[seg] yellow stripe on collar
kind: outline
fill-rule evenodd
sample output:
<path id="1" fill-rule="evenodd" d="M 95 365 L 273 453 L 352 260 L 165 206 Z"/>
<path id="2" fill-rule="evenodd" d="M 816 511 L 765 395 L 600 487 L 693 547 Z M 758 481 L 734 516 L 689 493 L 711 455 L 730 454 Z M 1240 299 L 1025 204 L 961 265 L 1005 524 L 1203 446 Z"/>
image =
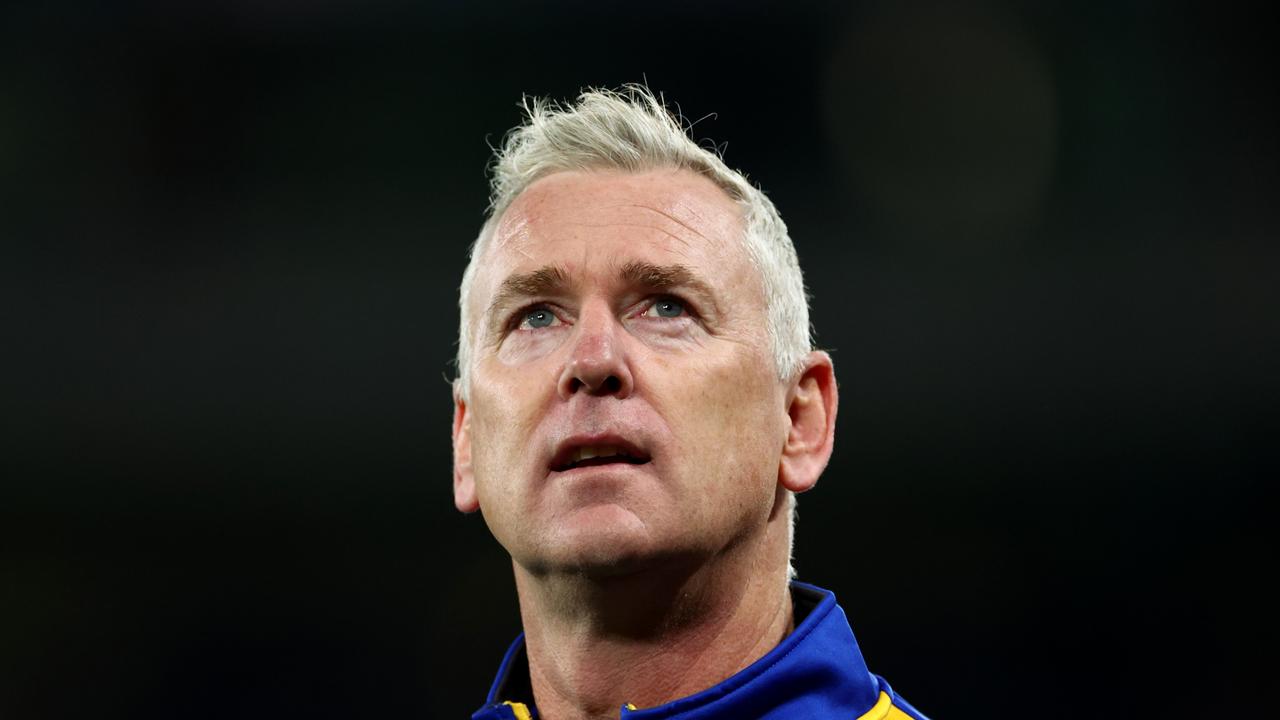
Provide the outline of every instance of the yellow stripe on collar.
<path id="1" fill-rule="evenodd" d="M 866 713 L 860 716 L 857 720 L 910 720 L 910 717 L 900 709 L 892 704 L 891 697 L 886 693 L 882 691 L 876 704 Z"/>
<path id="2" fill-rule="evenodd" d="M 515 716 L 516 720 L 532 720 L 532 716 L 526 704 L 509 701 L 505 701 L 504 704 L 511 707 Z"/>

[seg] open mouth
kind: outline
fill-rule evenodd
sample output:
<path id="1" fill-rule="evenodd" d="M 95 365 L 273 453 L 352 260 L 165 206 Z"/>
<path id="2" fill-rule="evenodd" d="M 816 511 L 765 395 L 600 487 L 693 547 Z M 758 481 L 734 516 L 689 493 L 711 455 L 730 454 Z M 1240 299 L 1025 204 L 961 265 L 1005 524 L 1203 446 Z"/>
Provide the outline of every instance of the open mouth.
<path id="1" fill-rule="evenodd" d="M 589 467 L 616 464 L 641 465 L 649 462 L 650 458 L 641 451 L 621 445 L 584 445 L 569 448 L 559 454 L 550 466 L 553 471 L 560 472 L 582 467 Z"/>

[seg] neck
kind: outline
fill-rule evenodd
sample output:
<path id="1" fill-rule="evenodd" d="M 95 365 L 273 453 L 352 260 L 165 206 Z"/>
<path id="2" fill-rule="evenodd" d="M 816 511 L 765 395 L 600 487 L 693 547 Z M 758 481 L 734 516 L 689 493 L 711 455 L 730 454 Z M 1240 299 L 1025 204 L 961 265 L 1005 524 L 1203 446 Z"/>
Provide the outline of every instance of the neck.
<path id="1" fill-rule="evenodd" d="M 793 628 L 791 599 L 787 585 L 786 540 L 771 526 L 761 537 L 705 562 L 669 563 L 617 577 L 589 578 L 574 574 L 535 576 L 517 564 L 515 570 L 535 701 L 544 720 L 616 719 L 623 703 L 649 708 L 707 689 L 751 664 L 776 646 Z"/>

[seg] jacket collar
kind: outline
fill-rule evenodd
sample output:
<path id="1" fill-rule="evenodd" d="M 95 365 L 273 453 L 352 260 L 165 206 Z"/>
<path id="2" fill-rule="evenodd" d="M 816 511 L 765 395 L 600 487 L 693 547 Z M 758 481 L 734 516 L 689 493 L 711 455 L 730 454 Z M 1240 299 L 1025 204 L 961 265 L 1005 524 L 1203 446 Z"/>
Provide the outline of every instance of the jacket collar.
<path id="1" fill-rule="evenodd" d="M 767 720 L 801 717 L 860 717 L 874 706 L 880 694 L 879 680 L 868 671 L 846 617 L 832 592 L 800 582 L 790 583 L 798 626 L 778 646 L 748 667 L 707 690 L 652 708 L 636 709 L 623 705 L 619 716 L 627 720 L 705 720 L 751 717 Z M 474 720 L 537 720 L 532 698 L 523 634 L 508 648 L 484 706 L 472 716 Z"/>

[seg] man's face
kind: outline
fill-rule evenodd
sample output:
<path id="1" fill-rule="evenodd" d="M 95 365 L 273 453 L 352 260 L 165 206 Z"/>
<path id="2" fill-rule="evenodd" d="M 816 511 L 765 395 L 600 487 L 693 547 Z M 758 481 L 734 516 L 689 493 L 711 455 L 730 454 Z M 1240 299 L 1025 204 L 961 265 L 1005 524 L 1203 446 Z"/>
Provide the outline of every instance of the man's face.
<path id="1" fill-rule="evenodd" d="M 457 408 L 455 497 L 460 510 L 481 509 L 493 534 L 521 566 L 534 573 L 554 571 L 619 572 L 663 559 L 709 557 L 764 529 L 778 485 L 779 458 L 788 430 L 785 392 L 771 357 L 762 284 L 745 251 L 740 207 L 710 181 L 687 171 L 661 170 L 643 173 L 561 172 L 541 179 L 524 191 L 504 214 L 474 278 L 469 305 L 474 341 L 468 402 Z"/>

